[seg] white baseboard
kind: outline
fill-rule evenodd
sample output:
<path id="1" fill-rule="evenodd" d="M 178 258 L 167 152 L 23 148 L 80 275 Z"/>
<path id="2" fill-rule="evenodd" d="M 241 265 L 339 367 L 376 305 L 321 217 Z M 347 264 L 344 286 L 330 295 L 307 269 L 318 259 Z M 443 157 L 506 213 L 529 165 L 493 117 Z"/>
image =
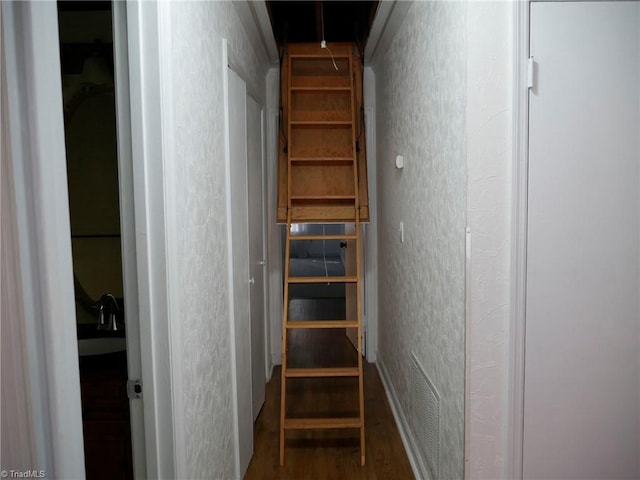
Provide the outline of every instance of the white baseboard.
<path id="1" fill-rule="evenodd" d="M 378 352 L 376 364 L 377 368 L 385 390 L 386 396 L 390 406 L 406 452 L 413 472 L 416 480 L 431 480 L 428 474 L 420 467 L 421 463 L 417 454 L 417 446 L 413 435 L 409 429 L 407 420 L 404 414 L 387 370 L 385 366 L 380 352 Z"/>

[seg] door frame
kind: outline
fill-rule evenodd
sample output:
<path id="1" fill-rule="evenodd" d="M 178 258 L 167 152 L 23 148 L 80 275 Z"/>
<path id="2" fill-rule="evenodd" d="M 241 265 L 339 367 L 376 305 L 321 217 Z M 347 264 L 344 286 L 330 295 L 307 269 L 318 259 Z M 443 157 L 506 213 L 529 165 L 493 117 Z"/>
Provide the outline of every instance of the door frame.
<path id="1" fill-rule="evenodd" d="M 513 46 L 513 99 L 512 156 L 512 199 L 511 261 L 510 316 L 509 347 L 507 361 L 507 425 L 505 474 L 506 478 L 518 479 L 523 477 L 524 401 L 526 302 L 528 198 L 529 99 L 528 70 L 530 21 L 530 0 L 514 1 L 513 8 Z"/>
<path id="2" fill-rule="evenodd" d="M 253 453 L 252 377 L 251 368 L 251 329 L 237 328 L 239 307 L 244 303 L 248 305 L 250 318 L 250 302 L 249 279 L 250 272 L 248 256 L 248 239 L 246 246 L 247 268 L 245 272 L 237 272 L 234 265 L 238 259 L 238 243 L 234 241 L 233 215 L 235 209 L 233 197 L 234 185 L 237 180 L 233 171 L 232 131 L 230 99 L 230 73 L 236 75 L 244 84 L 245 103 L 249 92 L 246 83 L 233 67 L 233 59 L 229 56 L 230 51 L 227 39 L 223 38 L 221 63 L 224 74 L 223 80 L 225 155 L 227 239 L 229 302 L 229 320 L 231 353 L 233 426 L 234 428 L 235 478 L 239 479 L 243 477 Z M 247 182 L 246 119 L 246 104 L 243 118 L 245 130 L 244 151 L 244 183 L 245 191 L 239 196 L 248 202 Z M 236 291 L 236 285 L 241 284 L 243 274 L 246 285 L 246 297 L 243 302 Z M 240 351 L 249 349 L 248 372 L 239 361 Z M 246 230 L 248 234 L 248 203 L 246 203 L 243 208 L 241 221 L 246 222 Z M 250 431 L 247 423 L 249 419 Z"/>
<path id="3" fill-rule="evenodd" d="M 182 344 L 181 323 L 170 319 L 179 318 L 180 306 L 177 296 L 169 297 L 168 292 L 175 291 L 175 273 L 179 267 L 175 252 L 177 215 L 169 206 L 176 205 L 174 176 L 164 174 L 177 168 L 175 150 L 171 61 L 171 4 L 167 2 L 136 2 L 126 2 L 128 45 L 133 173 L 133 195 L 135 223 L 139 300 L 142 378 L 145 407 L 144 414 L 147 474 L 149 478 L 170 477 L 182 477 L 187 474 L 185 443 L 182 374 Z"/>
<path id="4" fill-rule="evenodd" d="M 262 246 L 259 263 L 262 282 L 262 300 L 259 312 L 262 324 L 262 332 L 263 356 L 264 368 L 260 374 L 264 381 L 264 390 L 268 381 L 270 370 L 269 339 L 267 315 L 268 311 L 267 256 L 267 246 L 266 223 L 267 214 L 266 195 L 266 175 L 265 146 L 266 141 L 265 134 L 265 109 L 260 100 L 247 91 L 247 100 L 251 99 L 257 105 L 259 112 L 260 127 L 259 131 L 260 139 L 260 211 L 260 240 Z M 249 233 L 251 237 L 251 209 L 250 192 L 247 191 L 247 218 L 249 225 Z M 249 187 L 249 178 L 250 164 L 248 142 L 247 144 L 247 183 Z M 251 323 L 252 359 L 254 354 L 253 349 L 253 312 Z M 252 133 L 247 123 L 247 141 Z M 250 262 L 249 267 L 249 274 L 252 278 L 252 266 Z M 251 263 L 251 249 L 249 240 L 249 260 Z M 253 381 L 254 367 L 252 363 L 251 373 Z M 255 284 L 251 284 L 250 291 L 255 288 Z M 248 100 L 246 117 L 248 121 Z M 264 404 L 264 397 L 263 402 L 259 412 Z M 252 395 L 254 390 L 252 384 Z"/>
<path id="5" fill-rule="evenodd" d="M 142 367 L 141 363 L 138 289 L 138 276 L 136 260 L 133 171 L 129 81 L 129 62 L 127 44 L 127 19 L 126 4 L 115 1 L 112 5 L 113 50 L 115 82 L 117 147 L 121 234 L 122 264 L 125 318 L 127 318 L 127 359 L 128 379 L 142 379 Z M 147 478 L 146 465 L 144 418 L 144 399 L 129 399 L 133 473 L 135 478 Z"/>

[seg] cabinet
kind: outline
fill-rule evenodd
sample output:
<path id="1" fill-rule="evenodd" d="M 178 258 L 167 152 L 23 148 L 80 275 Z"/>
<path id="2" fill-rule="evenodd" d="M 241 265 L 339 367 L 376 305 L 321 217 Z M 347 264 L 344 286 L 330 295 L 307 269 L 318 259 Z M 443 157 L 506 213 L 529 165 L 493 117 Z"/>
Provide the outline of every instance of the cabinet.
<path id="1" fill-rule="evenodd" d="M 126 390 L 127 375 L 126 352 L 119 352 L 111 354 L 84 357 L 80 357 L 80 378 L 82 405 L 86 479 L 91 480 L 133 479 L 130 426 L 129 403 Z"/>

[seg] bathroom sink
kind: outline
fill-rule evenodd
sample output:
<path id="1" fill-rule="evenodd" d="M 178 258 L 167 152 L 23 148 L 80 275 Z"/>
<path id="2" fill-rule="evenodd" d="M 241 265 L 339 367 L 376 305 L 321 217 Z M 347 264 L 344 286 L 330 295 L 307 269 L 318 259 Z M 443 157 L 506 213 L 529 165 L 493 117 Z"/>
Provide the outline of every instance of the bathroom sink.
<path id="1" fill-rule="evenodd" d="M 99 338 L 87 338 L 78 340 L 78 346 L 79 356 L 90 356 L 107 354 L 121 352 L 126 350 L 126 338 L 120 337 L 101 337 Z"/>

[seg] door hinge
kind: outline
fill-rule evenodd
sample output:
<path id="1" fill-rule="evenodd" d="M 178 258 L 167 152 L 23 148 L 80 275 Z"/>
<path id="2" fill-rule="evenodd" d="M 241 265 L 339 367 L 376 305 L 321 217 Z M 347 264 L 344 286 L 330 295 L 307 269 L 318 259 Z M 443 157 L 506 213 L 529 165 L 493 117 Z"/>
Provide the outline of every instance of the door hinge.
<path id="1" fill-rule="evenodd" d="M 137 380 L 128 380 L 126 388 L 127 390 L 127 395 L 129 399 L 140 399 L 142 396 L 142 385 L 141 381 L 136 379 Z"/>
<path id="2" fill-rule="evenodd" d="M 527 63 L 527 85 L 528 89 L 533 89 L 534 87 L 534 57 L 532 56 L 528 58 Z"/>

